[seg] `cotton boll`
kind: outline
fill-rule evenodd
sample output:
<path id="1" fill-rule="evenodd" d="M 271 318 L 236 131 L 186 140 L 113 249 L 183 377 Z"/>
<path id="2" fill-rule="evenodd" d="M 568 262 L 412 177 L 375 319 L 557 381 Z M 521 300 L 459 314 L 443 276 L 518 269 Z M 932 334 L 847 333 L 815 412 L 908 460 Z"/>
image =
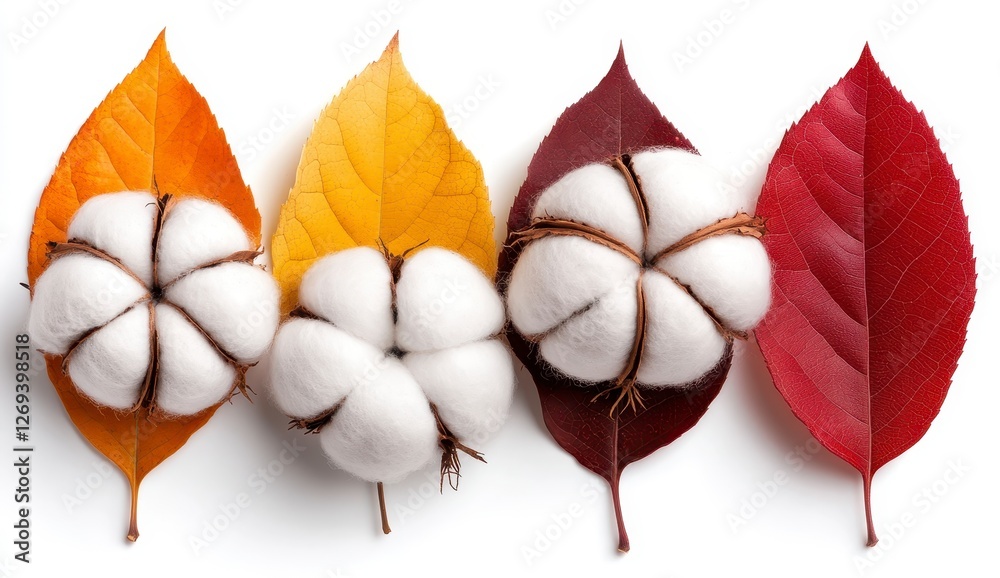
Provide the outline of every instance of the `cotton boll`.
<path id="1" fill-rule="evenodd" d="M 405 259 L 396 289 L 397 316 L 396 345 L 406 351 L 425 351 L 450 347 L 482 339 L 499 332 L 504 322 L 504 308 L 494 286 L 477 267 L 455 252 L 431 246 Z"/>
<path id="2" fill-rule="evenodd" d="M 636 336 L 637 306 L 637 272 L 622 281 L 589 308 L 572 317 L 545 336 L 539 344 L 539 352 L 546 362 L 565 374 L 585 382 L 597 382 L 612 379 L 618 376 L 626 364 Z"/>
<path id="3" fill-rule="evenodd" d="M 68 239 L 81 241 L 93 247 L 98 248 L 121 261 L 128 268 L 147 286 L 152 285 L 152 238 L 158 208 L 156 198 L 148 192 L 123 192 L 98 195 L 87 200 L 75 213 L 67 231 Z"/>
<path id="4" fill-rule="evenodd" d="M 160 284 L 164 285 L 190 269 L 227 257 L 234 253 L 253 249 L 244 228 L 234 216 L 223 206 L 210 201 L 194 198 L 182 198 L 170 207 L 163 220 L 158 238 L 157 257 L 157 274 Z"/>
<path id="5" fill-rule="evenodd" d="M 643 248 L 642 226 L 636 203 L 621 172 L 610 166 L 596 163 L 586 165 L 568 173 L 541 193 L 537 200 L 532 213 L 533 218 L 551 217 L 570 220 L 597 228 L 626 244 L 639 254 Z"/>
<path id="6" fill-rule="evenodd" d="M 150 341 L 149 312 L 147 304 L 138 304 L 89 335 L 71 354 L 68 365 L 69 375 L 78 390 L 97 404 L 123 410 L 131 408 L 137 401 L 145 379 L 150 360 Z"/>
<path id="7" fill-rule="evenodd" d="M 660 273 L 647 262 L 639 265 L 620 253 L 582 236 L 540 236 L 524 245 L 508 279 L 507 302 L 511 323 L 523 335 L 537 343 L 537 353 L 551 366 L 579 382 L 590 383 L 612 380 L 626 369 L 638 333 L 643 332 L 643 345 L 637 370 L 637 383 L 653 387 L 691 383 L 716 366 L 728 344 L 713 315 L 726 327 L 743 332 L 753 327 L 766 312 L 769 298 L 769 265 L 762 246 L 756 239 L 728 234 L 702 239 L 686 249 L 659 259 Z M 645 200 L 649 218 L 644 252 L 642 248 L 643 227 L 625 179 L 608 165 L 593 164 L 571 172 L 540 195 L 533 210 L 533 219 L 547 216 L 591 224 L 632 247 L 647 260 L 694 232 L 742 212 L 745 199 L 725 184 L 721 173 L 699 155 L 678 148 L 645 151 L 632 155 L 628 162 Z M 636 280 L 641 273 L 646 325 L 637 329 Z M 621 179 L 620 187 L 611 186 L 613 174 Z"/>
<path id="8" fill-rule="evenodd" d="M 392 277 L 383 254 L 369 247 L 359 247 L 338 252 L 318 260 L 306 271 L 299 288 L 299 304 L 311 312 L 324 318 L 343 330 L 384 350 L 392 348 L 394 336 L 394 324 L 392 316 Z"/>
<path id="9" fill-rule="evenodd" d="M 722 187 L 724 176 L 700 155 L 676 148 L 671 148 L 639 153 L 632 156 L 631 165 L 644 192 L 649 214 L 647 256 L 652 256 L 686 236 L 721 219 L 734 216 L 741 210 L 742 200 L 731 187 Z"/>
<path id="10" fill-rule="evenodd" d="M 167 288 L 165 292 L 166 299 L 184 309 L 212 338 L 222 349 L 241 363 L 253 363 L 264 353 L 269 346 L 278 322 L 278 288 L 273 278 L 260 268 L 243 263 L 230 262 L 191 272 Z"/>
<path id="11" fill-rule="evenodd" d="M 515 383 L 515 377 L 509 351 L 496 339 L 471 343 L 438 351 L 407 354 L 402 361 L 422 389 L 428 400 L 435 404 L 442 420 L 459 440 L 466 444 L 483 443 L 506 421 Z"/>
<path id="12" fill-rule="evenodd" d="M 201 332 L 185 319 L 183 315 L 170 305 L 158 304 L 155 310 L 155 322 L 157 334 L 158 364 L 158 378 L 156 388 L 156 404 L 168 414 L 181 415 L 193 415 L 223 400 L 232 390 L 236 377 L 236 369 L 215 348 Z"/>
<path id="13" fill-rule="evenodd" d="M 702 307 L 671 279 L 655 271 L 647 271 L 643 276 L 642 284 L 646 311 L 646 328 L 643 352 L 636 379 L 640 384 L 653 387 L 684 384 L 697 379 L 713 368 L 722 357 L 726 344 L 715 324 Z"/>
<path id="14" fill-rule="evenodd" d="M 749 331 L 764 317 L 770 303 L 770 264 L 762 243 L 755 238 L 729 234 L 705 239 L 681 251 L 662 258 L 658 264 L 691 290 L 700 301 L 712 310 L 725 327 L 738 331 Z"/>
<path id="15" fill-rule="evenodd" d="M 553 237 L 540 238 L 528 244 L 522 252 L 511 273 L 507 294 L 507 305 L 511 320 L 518 331 L 524 335 L 533 335 L 545 332 L 591 304 L 620 284 L 634 278 L 639 269 L 637 264 L 617 251 L 579 237 Z"/>
<path id="16" fill-rule="evenodd" d="M 385 356 L 379 349 L 326 322 L 312 319 L 294 318 L 282 325 L 277 334 L 270 355 L 270 372 L 269 379 L 271 396 L 278 408 L 286 415 L 297 418 L 312 418 L 334 407 L 358 385 L 373 380 L 385 362 Z"/>
<path id="17" fill-rule="evenodd" d="M 438 452 L 438 431 L 429 403 L 417 383 L 399 361 L 393 358 L 387 358 L 373 378 L 361 384 L 348 396 L 331 421 L 320 431 L 321 447 L 336 466 L 364 480 L 390 482 L 398 481 L 408 474 L 425 466 Z"/>
<path id="18" fill-rule="evenodd" d="M 148 296 L 147 289 L 115 265 L 105 260 L 86 254 L 72 253 L 59 257 L 52 261 L 35 283 L 28 321 L 28 330 L 38 348 L 49 353 L 62 354 L 87 331 L 104 324 L 139 300 Z"/>

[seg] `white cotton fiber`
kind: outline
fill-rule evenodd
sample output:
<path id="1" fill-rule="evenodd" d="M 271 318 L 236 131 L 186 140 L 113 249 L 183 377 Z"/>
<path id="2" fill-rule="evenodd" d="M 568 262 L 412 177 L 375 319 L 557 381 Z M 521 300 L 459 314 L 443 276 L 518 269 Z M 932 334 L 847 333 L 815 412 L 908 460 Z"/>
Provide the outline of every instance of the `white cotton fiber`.
<path id="1" fill-rule="evenodd" d="M 645 330 L 636 380 L 640 386 L 655 387 L 686 384 L 698 379 L 718 363 L 734 333 L 750 331 L 766 313 L 770 298 L 770 264 L 760 240 L 731 230 L 714 236 L 698 236 L 691 245 L 649 263 L 652 258 L 684 238 L 745 211 L 744 195 L 725 184 L 723 175 L 701 156 L 675 147 L 640 152 L 630 156 L 630 167 L 645 200 L 649 218 L 641 266 L 595 241 L 578 236 L 543 236 L 525 243 L 508 279 L 507 304 L 512 324 L 522 335 L 538 342 L 537 353 L 551 366 L 583 383 L 613 381 L 626 368 L 637 332 Z M 532 212 L 533 219 L 551 217 L 591 224 L 631 247 L 643 247 L 642 227 L 635 201 L 623 182 L 616 186 L 611 165 L 595 163 L 572 171 L 541 193 Z M 634 280 L 641 274 L 646 326 L 636 327 L 636 298 Z"/>
<path id="2" fill-rule="evenodd" d="M 512 271 L 507 292 L 507 302 L 510 318 L 517 330 L 525 335 L 536 335 L 549 330 L 609 292 L 624 281 L 635 276 L 638 270 L 638 265 L 617 251 L 578 237 L 547 237 L 529 243 L 522 252 Z"/>
<path id="3" fill-rule="evenodd" d="M 499 332 L 504 322 L 503 305 L 492 283 L 475 265 L 456 253 L 435 246 L 418 251 L 405 259 L 396 289 L 397 316 L 396 343 L 403 351 L 426 351 L 445 348 L 485 338 Z"/>
<path id="4" fill-rule="evenodd" d="M 150 338 L 149 307 L 143 303 L 135 306 L 92 333 L 73 351 L 68 364 L 69 374 L 73 382 L 82 393 L 99 404 L 121 410 L 127 410 L 135 405 L 145 380 L 150 359 Z"/>
<path id="5" fill-rule="evenodd" d="M 700 301 L 712 310 L 727 328 L 738 331 L 749 331 L 764 317 L 770 303 L 770 265 L 764 246 L 755 238 L 730 234 L 706 239 L 679 252 L 665 257 L 658 264 L 689 288 Z"/>
<path id="6" fill-rule="evenodd" d="M 392 313 L 391 275 L 385 257 L 381 252 L 369 247 L 357 247 L 332 254 L 317 260 L 306 272 L 299 287 L 299 304 L 315 315 L 322 317 L 341 329 L 383 350 L 393 347 L 394 327 Z"/>
<path id="7" fill-rule="evenodd" d="M 487 439 L 506 420 L 516 379 L 509 352 L 496 337 L 505 320 L 502 302 L 489 278 L 460 254 L 431 246 L 404 257 L 395 286 L 397 316 L 394 324 L 392 313 L 392 277 L 383 255 L 370 248 L 349 249 L 317 260 L 305 274 L 300 289 L 300 305 L 323 319 L 293 317 L 281 325 L 271 350 L 269 379 L 272 400 L 281 411 L 296 420 L 312 420 L 335 410 L 330 420 L 319 425 L 322 448 L 335 466 L 368 481 L 394 482 L 440 457 L 439 430 L 430 405 L 434 404 L 442 421 L 457 442 L 473 447 Z"/>
<path id="8" fill-rule="evenodd" d="M 260 268 L 241 263 L 230 262 L 192 272 L 180 278 L 166 289 L 165 298 L 179 306 L 202 327 L 223 350 L 240 362 L 251 363 L 257 360 L 266 350 L 270 344 L 278 322 L 278 312 L 277 308 L 278 288 L 272 276 Z"/>
<path id="9" fill-rule="evenodd" d="M 652 256 L 686 236 L 723 218 L 732 217 L 740 211 L 743 200 L 733 187 L 724 187 L 724 175 L 701 156 L 678 148 L 670 148 L 639 153 L 632 156 L 631 164 L 644 192 L 649 213 L 647 256 Z"/>
<path id="10" fill-rule="evenodd" d="M 643 251 L 643 240 L 640 216 L 635 202 L 624 177 L 618 169 L 605 164 L 589 164 L 569 172 L 545 190 L 539 197 L 532 212 L 533 219 L 549 217 L 570 220 L 592 226 L 609 234 L 639 253 Z"/>
<path id="11" fill-rule="evenodd" d="M 437 407 L 440 417 L 452 433 L 467 444 L 479 444 L 485 442 L 505 422 L 511 401 L 515 382 L 515 377 L 510 354 L 504 345 L 497 340 L 486 340 L 432 352 L 410 353 L 403 358 L 403 362 L 422 389 L 428 400 Z"/>
<path id="12" fill-rule="evenodd" d="M 331 421 L 320 431 L 321 445 L 335 466 L 367 481 L 394 482 L 427 465 L 439 451 L 437 427 L 426 398 L 415 380 L 397 359 L 387 358 L 373 378 L 361 385 L 347 397 Z"/>
<path id="13" fill-rule="evenodd" d="M 355 388 L 376 378 L 386 358 L 381 350 L 324 321 L 299 318 L 290 320 L 282 325 L 275 338 L 271 353 L 270 374 L 269 378 L 271 397 L 279 409 L 288 416 L 298 419 L 316 417 L 338 404 Z"/>
<path id="14" fill-rule="evenodd" d="M 156 404 L 168 414 L 183 415 L 193 415 L 223 400 L 232 391 L 236 378 L 236 369 L 216 349 L 200 331 L 196 328 L 180 313 L 170 305 L 160 304 L 155 308 L 158 354 L 158 377 L 156 387 Z"/>
<path id="15" fill-rule="evenodd" d="M 660 386 L 684 384 L 699 378 L 717 364 L 725 349 L 726 343 L 713 322 L 701 306 L 671 279 L 654 271 L 647 271 L 642 278 L 646 309 L 646 331 L 642 358 L 636 380 L 646 386 Z"/>
<path id="16" fill-rule="evenodd" d="M 220 204 L 197 198 L 183 197 L 170 205 L 161 226 L 157 251 L 157 274 L 160 284 L 164 285 L 190 269 L 224 258 L 239 251 L 252 250 L 246 231 L 236 218 Z"/>
<path id="17" fill-rule="evenodd" d="M 545 336 L 539 346 L 539 352 L 548 363 L 565 374 L 586 382 L 597 382 L 616 378 L 627 363 L 636 335 L 637 307 L 637 283 L 638 271 L 624 279 L 589 308 L 567 320 Z"/>
<path id="18" fill-rule="evenodd" d="M 28 328 L 36 345 L 46 353 L 63 354 L 79 341 L 66 366 L 76 387 L 98 405 L 124 410 L 135 406 L 155 352 L 154 407 L 169 415 L 193 415 L 223 400 L 231 392 L 241 371 L 255 362 L 268 347 L 278 322 L 278 291 L 274 279 L 262 269 L 245 262 L 213 263 L 234 253 L 251 249 L 246 231 L 222 205 L 201 199 L 183 197 L 160 212 L 160 200 L 148 192 L 121 192 L 95 196 L 82 205 L 72 218 L 67 234 L 71 242 L 82 243 L 108 255 L 111 260 L 84 252 L 56 252 L 33 286 Z M 153 243 L 158 220 L 157 279 L 153 280 Z M 149 305 L 155 305 L 155 340 L 150 330 Z"/>
<path id="19" fill-rule="evenodd" d="M 81 241 L 93 247 L 99 248 L 120 261 L 148 286 L 152 283 L 151 246 L 155 221 L 158 209 L 156 197 L 147 192 L 123 192 L 98 195 L 87 200 L 75 213 L 67 230 L 67 239 Z"/>
<path id="20" fill-rule="evenodd" d="M 62 354 L 87 331 L 104 324 L 139 300 L 148 296 L 147 290 L 134 279 L 110 262 L 85 254 L 68 254 L 55 259 L 35 282 L 28 322 L 28 330 L 36 346 L 44 352 Z"/>

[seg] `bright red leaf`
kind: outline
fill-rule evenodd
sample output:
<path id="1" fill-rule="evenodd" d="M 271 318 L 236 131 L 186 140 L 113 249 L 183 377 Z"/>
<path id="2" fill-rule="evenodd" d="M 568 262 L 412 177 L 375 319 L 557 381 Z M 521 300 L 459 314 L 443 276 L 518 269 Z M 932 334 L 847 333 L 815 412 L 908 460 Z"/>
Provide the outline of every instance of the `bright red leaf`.
<path id="1" fill-rule="evenodd" d="M 870 493 L 873 473 L 920 440 L 941 407 L 963 347 L 975 294 L 975 270 L 967 218 L 962 206 L 958 182 L 925 118 L 888 80 L 866 46 L 857 65 L 787 132 L 770 165 L 756 213 L 768 219 L 765 243 L 774 267 L 773 306 L 755 334 L 777 388 L 819 442 L 862 473 L 870 547 L 877 542 L 871 516 Z"/>
<path id="2" fill-rule="evenodd" d="M 534 346 L 509 325 L 507 335 L 514 351 L 532 374 L 539 393 L 545 424 L 555 441 L 584 466 L 607 480 L 611 488 L 619 532 L 619 551 L 630 549 L 619 501 L 619 478 L 625 466 L 672 442 L 699 420 L 718 393 L 730 368 L 732 349 L 728 347 L 719 364 L 696 384 L 687 387 L 642 391 L 645 408 L 612 410 L 615 395 L 594 398 L 614 386 L 612 381 L 584 387 L 552 370 L 539 356 Z M 694 150 L 691 144 L 657 109 L 641 91 L 629 72 L 621 49 L 609 72 L 596 88 L 562 114 L 535 154 L 529 166 L 526 180 L 515 199 L 508 221 L 508 231 L 516 232 L 531 223 L 531 212 L 539 196 L 549 185 L 576 168 L 648 149 L 669 146 Z M 500 257 L 498 285 L 504 288 L 520 250 L 509 238 Z"/>

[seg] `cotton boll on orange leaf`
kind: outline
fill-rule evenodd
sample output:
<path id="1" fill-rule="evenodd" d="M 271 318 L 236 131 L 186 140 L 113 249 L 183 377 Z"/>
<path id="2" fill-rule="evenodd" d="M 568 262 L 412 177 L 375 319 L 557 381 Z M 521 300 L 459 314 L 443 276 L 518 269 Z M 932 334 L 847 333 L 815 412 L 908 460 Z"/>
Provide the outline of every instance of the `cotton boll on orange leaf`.
<path id="1" fill-rule="evenodd" d="M 66 243 L 71 220 L 84 203 L 97 196 L 124 191 L 148 191 L 162 198 L 199 197 L 222 206 L 243 226 L 249 245 L 256 248 L 260 242 L 260 216 L 226 140 L 205 100 L 172 62 L 162 31 L 144 58 L 100 103 L 70 142 L 42 194 L 34 219 L 28 251 L 28 277 L 32 288 L 47 266 L 50 244 Z M 139 486 L 145 475 L 180 448 L 194 432 L 207 422 L 222 402 L 189 416 L 157 416 L 147 406 L 125 412 L 100 407 L 81 393 L 64 370 L 64 356 L 46 354 L 48 374 L 72 420 L 83 436 L 96 448 L 123 471 L 131 487 L 131 520 L 127 538 L 133 541 L 138 537 L 136 513 Z M 78 234 L 96 239 L 105 233 L 89 229 Z"/>

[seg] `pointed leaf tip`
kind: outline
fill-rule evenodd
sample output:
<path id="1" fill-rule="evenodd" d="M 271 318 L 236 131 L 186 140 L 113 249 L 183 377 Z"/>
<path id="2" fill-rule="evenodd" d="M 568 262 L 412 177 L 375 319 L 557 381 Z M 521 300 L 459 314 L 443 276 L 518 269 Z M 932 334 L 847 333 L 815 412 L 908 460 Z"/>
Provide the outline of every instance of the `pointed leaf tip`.
<path id="1" fill-rule="evenodd" d="M 397 51 L 399 48 L 399 32 L 398 29 L 390 40 L 386 47 L 385 52 Z"/>
<path id="2" fill-rule="evenodd" d="M 165 36 L 166 32 L 166 28 L 164 27 L 157 36 L 147 52 L 145 60 L 148 60 L 155 55 L 162 57 L 165 55 L 169 59 L 169 54 L 167 48 Z"/>
<path id="3" fill-rule="evenodd" d="M 619 48 L 615 58 L 610 67 L 608 72 L 605 77 L 605 79 L 612 76 L 614 72 L 618 72 L 627 78 L 631 79 L 631 76 L 628 67 L 627 61 L 625 56 L 623 42 L 620 40 Z"/>
<path id="4" fill-rule="evenodd" d="M 869 44 L 866 42 L 860 55 L 856 66 L 860 67 L 864 63 L 867 68 L 877 70 L 881 72 L 881 69 L 874 57 Z"/>

